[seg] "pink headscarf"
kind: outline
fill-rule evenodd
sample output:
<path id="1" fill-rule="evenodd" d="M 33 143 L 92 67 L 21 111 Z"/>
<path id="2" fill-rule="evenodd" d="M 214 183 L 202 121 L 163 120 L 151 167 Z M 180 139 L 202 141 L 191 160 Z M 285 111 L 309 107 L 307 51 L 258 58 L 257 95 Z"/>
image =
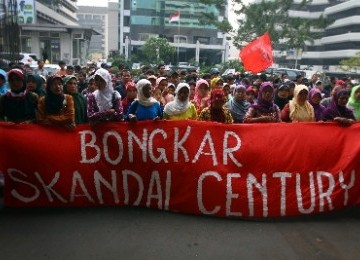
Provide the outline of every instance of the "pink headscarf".
<path id="1" fill-rule="evenodd" d="M 194 104 L 198 107 L 202 105 L 201 104 L 202 97 L 200 97 L 199 93 L 199 89 L 202 84 L 205 84 L 209 89 L 209 84 L 206 80 L 202 79 L 201 79 L 197 81 L 195 91 L 195 95 L 193 100 Z M 208 106 L 210 106 L 210 97 L 206 97 L 207 99 Z"/>

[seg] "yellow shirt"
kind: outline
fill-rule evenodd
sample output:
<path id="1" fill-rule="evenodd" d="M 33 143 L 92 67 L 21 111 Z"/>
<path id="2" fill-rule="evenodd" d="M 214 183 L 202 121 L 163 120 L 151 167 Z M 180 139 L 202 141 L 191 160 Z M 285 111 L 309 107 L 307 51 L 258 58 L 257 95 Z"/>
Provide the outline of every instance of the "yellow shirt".
<path id="1" fill-rule="evenodd" d="M 182 120 L 191 119 L 196 120 L 197 118 L 197 114 L 196 109 L 194 105 L 195 104 L 190 104 L 190 105 L 186 111 L 180 114 L 172 115 L 167 115 L 164 111 L 164 119 L 175 120 Z"/>

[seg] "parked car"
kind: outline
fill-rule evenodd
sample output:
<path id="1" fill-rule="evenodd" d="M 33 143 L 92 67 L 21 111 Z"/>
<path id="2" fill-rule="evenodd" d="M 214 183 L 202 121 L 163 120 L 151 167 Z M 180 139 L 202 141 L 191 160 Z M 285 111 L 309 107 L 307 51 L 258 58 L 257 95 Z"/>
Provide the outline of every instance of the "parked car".
<path id="1" fill-rule="evenodd" d="M 36 66 L 37 66 L 37 63 L 38 59 L 36 54 L 34 53 L 20 53 L 19 60 L 19 62 L 21 62 L 25 64 L 25 65 Z"/>
<path id="2" fill-rule="evenodd" d="M 298 75 L 303 75 L 301 76 L 306 77 L 306 73 L 303 71 L 295 69 L 281 68 L 269 68 L 265 70 L 266 75 L 267 74 L 272 74 L 270 75 L 276 74 L 280 76 L 283 74 L 284 74 L 288 75 L 289 79 L 295 82 L 297 74 Z"/>

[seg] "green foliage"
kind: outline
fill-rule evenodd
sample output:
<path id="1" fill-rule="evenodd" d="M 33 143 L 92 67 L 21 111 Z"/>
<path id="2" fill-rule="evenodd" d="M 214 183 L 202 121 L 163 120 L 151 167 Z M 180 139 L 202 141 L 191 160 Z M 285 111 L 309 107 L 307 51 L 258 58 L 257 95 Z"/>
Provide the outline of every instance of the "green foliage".
<path id="1" fill-rule="evenodd" d="M 348 59 L 342 60 L 340 63 L 340 65 L 344 66 L 343 69 L 346 70 L 350 70 L 355 68 L 359 68 L 360 66 L 360 52 L 358 52 L 355 56 Z"/>
<path id="2" fill-rule="evenodd" d="M 243 46 L 243 42 L 249 42 L 267 32 L 269 33 L 274 44 L 280 44 L 280 40 L 282 40 L 281 45 L 283 45 L 285 49 L 298 48 L 302 48 L 307 40 L 311 41 L 318 36 L 310 32 L 311 28 L 325 28 L 328 24 L 327 20 L 322 16 L 318 19 L 305 19 L 297 17 L 290 17 L 289 10 L 299 10 L 306 4 L 310 3 L 313 0 L 302 0 L 300 4 L 294 5 L 292 0 L 283 0 L 265 1 L 263 0 L 259 3 L 253 3 L 249 5 L 242 5 L 241 9 L 235 13 L 245 15 L 245 20 L 239 21 L 239 26 L 235 38 L 234 36 L 235 45 L 239 47 Z M 242 4 L 242 0 L 235 0 L 237 2 Z"/>
<path id="3" fill-rule="evenodd" d="M 166 63 L 170 62 L 176 50 L 176 48 L 172 46 L 168 43 L 167 39 L 163 38 L 150 37 L 150 38 L 146 40 L 145 44 L 142 47 L 142 53 L 144 57 L 143 57 L 145 62 L 148 62 L 152 64 Z"/>
<path id="4" fill-rule="evenodd" d="M 305 19 L 297 17 L 290 17 L 289 10 L 300 10 L 304 5 L 312 2 L 312 0 L 304 0 L 298 1 L 295 5 L 293 0 L 261 0 L 261 2 L 253 2 L 246 4 L 244 0 L 233 0 L 232 2 L 241 7 L 235 11 L 239 18 L 238 20 L 239 26 L 236 32 L 226 25 L 226 22 L 218 24 L 217 19 L 212 22 L 208 21 L 224 32 L 230 33 L 233 37 L 234 45 L 240 48 L 267 32 L 269 33 L 273 44 L 278 46 L 283 49 L 291 49 L 293 48 L 300 49 L 305 45 L 305 41 L 312 41 L 320 35 L 311 32 L 311 28 L 320 29 L 324 28 L 332 22 L 322 16 L 317 19 Z M 210 5 L 212 4 L 223 9 L 224 0 L 200 0 L 201 3 Z M 205 16 L 205 21 L 210 17 Z"/>
<path id="5" fill-rule="evenodd" d="M 239 60 L 230 60 L 222 64 L 222 67 L 224 71 L 227 69 L 235 69 L 235 71 L 240 72 L 244 72 L 244 68 L 242 64 Z"/>
<path id="6" fill-rule="evenodd" d="M 228 33 L 232 31 L 233 28 L 227 19 L 225 19 L 222 21 L 218 21 L 218 17 L 213 13 L 205 12 L 200 13 L 202 14 L 200 18 L 199 19 L 199 23 L 202 25 L 212 25 L 216 27 L 219 30 L 224 33 Z M 220 12 L 222 12 L 226 9 L 225 1 L 221 0 L 199 0 L 200 3 L 210 6 L 211 5 L 215 6 Z"/>
<path id="7" fill-rule="evenodd" d="M 131 61 L 127 61 L 125 60 L 125 56 L 117 52 L 113 52 L 109 54 L 108 59 L 109 62 L 112 62 L 112 66 L 114 67 L 118 67 L 121 63 L 122 64 L 128 67 L 131 67 Z"/>

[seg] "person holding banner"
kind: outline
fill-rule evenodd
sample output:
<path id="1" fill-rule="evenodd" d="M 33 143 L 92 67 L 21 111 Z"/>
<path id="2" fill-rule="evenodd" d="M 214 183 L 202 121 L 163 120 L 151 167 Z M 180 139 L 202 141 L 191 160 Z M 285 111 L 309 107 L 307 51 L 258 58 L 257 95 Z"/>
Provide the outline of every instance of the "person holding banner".
<path id="1" fill-rule="evenodd" d="M 360 85 L 353 87 L 351 91 L 351 95 L 349 100 L 347 104 L 348 108 L 353 111 L 354 115 L 356 119 L 356 120 L 360 120 Z"/>
<path id="2" fill-rule="evenodd" d="M 123 121 L 123 109 L 121 100 L 121 96 L 118 91 L 114 90 L 110 73 L 106 69 L 100 68 L 95 72 L 94 76 L 95 84 L 98 88 L 93 93 L 89 93 L 87 97 L 87 114 L 89 122 L 93 124 L 97 122 L 114 121 Z"/>
<path id="3" fill-rule="evenodd" d="M 35 121 L 36 115 L 36 109 L 38 100 L 38 96 L 32 92 L 26 89 L 26 82 L 24 73 L 21 69 L 15 68 L 8 72 L 7 76 L 10 90 L 0 97 L 0 121 L 8 121 L 16 123 L 30 123 Z"/>
<path id="4" fill-rule="evenodd" d="M 155 98 L 151 96 L 151 82 L 146 79 L 142 79 L 138 81 L 136 86 L 138 91 L 138 99 L 133 102 L 132 103 L 129 108 L 126 118 L 128 121 L 133 122 L 147 120 L 157 120 L 161 119 L 163 115 L 162 110 L 159 102 Z"/>
<path id="5" fill-rule="evenodd" d="M 285 106 L 281 112 L 281 120 L 285 122 L 311 122 L 315 121 L 315 116 L 314 109 L 307 99 L 309 91 L 307 86 L 303 85 L 296 85 L 294 91 L 294 96 L 292 100 L 287 104 Z"/>
<path id="6" fill-rule="evenodd" d="M 353 112 L 348 108 L 347 107 L 347 103 L 349 99 L 350 95 L 349 91 L 345 89 L 342 89 L 338 90 L 334 93 L 329 105 L 326 109 L 323 114 L 323 121 L 333 121 L 337 122 L 341 125 L 344 126 L 348 126 L 354 123 L 355 119 Z"/>
<path id="7" fill-rule="evenodd" d="M 308 99 L 309 99 L 310 104 L 313 106 L 315 115 L 315 120 L 317 121 L 321 121 L 326 107 L 321 104 L 320 103 L 322 99 L 322 93 L 318 88 L 314 88 L 310 90 Z"/>
<path id="8" fill-rule="evenodd" d="M 274 90 L 272 82 L 263 82 L 260 87 L 258 94 L 257 103 L 251 105 L 249 109 L 244 118 L 244 123 L 262 123 L 281 122 L 280 111 L 279 107 L 274 103 Z"/>
<path id="9" fill-rule="evenodd" d="M 166 104 L 164 108 L 164 117 L 165 119 L 176 120 L 182 120 L 191 119 L 195 120 L 197 119 L 197 115 L 195 106 L 189 100 L 190 88 L 189 84 L 185 83 L 179 83 L 175 91 L 175 97 L 174 101 L 172 101 Z"/>
<path id="10" fill-rule="evenodd" d="M 87 121 L 87 109 L 86 98 L 82 95 L 79 92 L 78 84 L 78 80 L 76 76 L 72 75 L 68 75 L 70 76 L 65 76 L 63 80 L 64 84 L 64 93 L 72 96 L 74 101 L 75 113 L 75 120 L 76 124 L 80 124 L 88 122 Z"/>
<path id="11" fill-rule="evenodd" d="M 75 113 L 74 102 L 72 96 L 63 93 L 63 81 L 61 76 L 55 74 L 47 79 L 46 95 L 40 98 L 38 106 L 37 117 L 37 121 L 39 124 L 43 124 L 60 126 L 64 126 L 70 130 L 75 128 Z"/>
<path id="12" fill-rule="evenodd" d="M 202 110 L 198 118 L 198 120 L 203 121 L 208 121 L 224 123 L 231 124 L 234 122 L 231 114 L 228 108 L 225 107 L 226 99 L 225 94 L 222 89 L 215 89 L 211 91 L 210 100 L 210 107 L 207 107 Z"/>
<path id="13" fill-rule="evenodd" d="M 233 98 L 228 101 L 227 106 L 229 108 L 235 123 L 243 123 L 244 117 L 250 106 L 250 105 L 251 104 L 246 101 L 246 87 L 243 85 L 236 85 L 233 92 Z"/>

